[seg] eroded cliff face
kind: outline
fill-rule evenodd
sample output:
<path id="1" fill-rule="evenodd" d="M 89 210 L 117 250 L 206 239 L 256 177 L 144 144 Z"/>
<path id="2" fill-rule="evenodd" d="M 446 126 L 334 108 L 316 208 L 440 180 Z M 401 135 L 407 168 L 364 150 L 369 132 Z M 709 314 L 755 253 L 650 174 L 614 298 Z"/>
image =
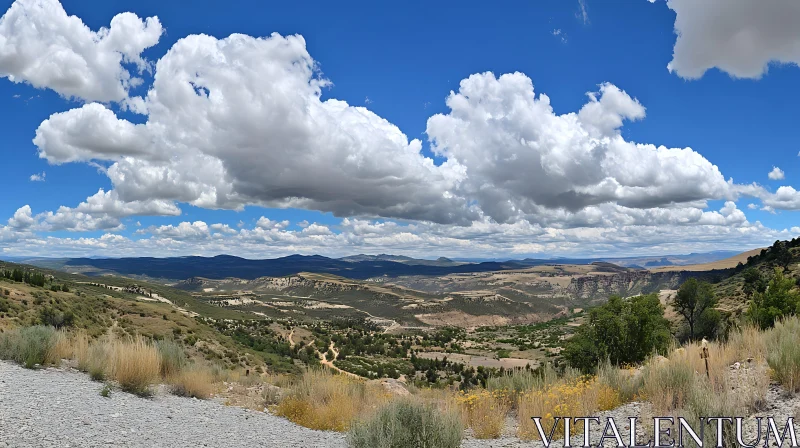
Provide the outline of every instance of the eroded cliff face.
<path id="1" fill-rule="evenodd" d="M 575 299 L 595 300 L 607 298 L 612 295 L 629 296 L 656 292 L 662 289 L 676 289 L 687 279 L 691 277 L 706 277 L 711 274 L 704 272 L 661 272 L 655 273 L 643 270 L 603 275 L 592 275 L 573 278 L 566 290 Z"/>

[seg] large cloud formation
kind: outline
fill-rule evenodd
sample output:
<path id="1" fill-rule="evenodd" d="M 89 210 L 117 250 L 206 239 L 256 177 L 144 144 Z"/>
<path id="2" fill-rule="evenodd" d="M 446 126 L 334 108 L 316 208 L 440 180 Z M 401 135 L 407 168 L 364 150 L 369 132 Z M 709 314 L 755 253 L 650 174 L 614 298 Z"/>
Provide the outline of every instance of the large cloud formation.
<path id="1" fill-rule="evenodd" d="M 36 231 L 121 231 L 125 217 L 144 215 L 179 216 L 181 202 L 204 208 L 240 210 L 247 206 L 291 207 L 328 212 L 343 218 L 338 226 L 303 223 L 293 230 L 287 222 L 261 218 L 253 227 L 236 230 L 224 224 L 199 221 L 139 229 L 131 239 L 113 234 L 95 238 L 49 238 L 44 241 L 66 252 L 94 247 L 109 251 L 116 247 L 145 252 L 152 247 L 195 253 L 231 252 L 253 253 L 267 245 L 280 253 L 296 251 L 327 253 L 380 250 L 425 254 L 432 248 L 446 254 L 513 252 L 517 253 L 599 251 L 650 244 L 651 250 L 710 247 L 726 238 L 759 244 L 784 234 L 748 221 L 735 202 L 741 195 L 759 198 L 767 209 L 800 209 L 800 192 L 785 185 L 773 193 L 758 184 L 742 185 L 725 178 L 716 166 L 692 148 L 672 148 L 624 139 L 622 125 L 646 118 L 646 109 L 637 99 L 611 83 L 600 84 L 578 111 L 557 115 L 547 95 L 535 92 L 533 81 L 522 73 L 470 75 L 445 99 L 449 112 L 429 117 L 426 130 L 432 151 L 444 162 L 424 156 L 422 141 L 409 138 L 396 126 L 365 108 L 321 97 L 332 82 L 322 77 L 301 36 L 273 35 L 261 38 L 235 34 L 223 39 L 193 34 L 177 41 L 153 67 L 153 80 L 145 97 L 129 97 L 129 89 L 139 83 L 124 67 L 151 70 L 141 51 L 157 43 L 163 29 L 155 17 L 144 21 L 129 12 L 114 17 L 110 28 L 92 32 L 78 18 L 68 16 L 56 0 L 18 0 L 0 21 L 0 72 L 17 82 L 24 82 L 88 101 L 80 107 L 53 115 L 39 125 L 34 140 L 41 157 L 52 164 L 99 163 L 113 185 L 75 206 L 36 213 L 23 206 L 0 230 L 2 241 L 30 241 Z M 64 72 L 50 70 L 47 59 L 35 56 L 63 57 Z M 144 115 L 143 120 L 125 120 L 125 109 Z M 720 210 L 708 210 L 711 200 L 725 200 Z M 672 0 L 671 7 L 684 9 L 686 4 Z"/>
<path id="2" fill-rule="evenodd" d="M 39 127 L 34 141 L 43 157 L 52 163 L 98 160 L 113 161 L 107 172 L 120 198 L 125 201 L 162 200 L 178 201 L 209 208 L 237 209 L 249 204 L 316 209 L 342 216 L 365 215 L 464 223 L 474 214 L 464 206 L 464 201 L 450 193 L 464 176 L 463 168 L 452 162 L 437 167 L 432 160 L 421 155 L 422 142 L 408 139 L 397 127 L 368 110 L 336 100 L 321 101 L 321 91 L 329 82 L 316 76 L 315 63 L 306 50 L 303 37 L 273 35 L 264 39 L 236 34 L 222 40 L 200 34 L 179 40 L 157 64 L 154 83 L 145 100 L 149 118 L 145 124 L 135 124 L 119 118 L 109 109 L 97 102 L 53 116 Z"/>
<path id="3" fill-rule="evenodd" d="M 148 118 L 143 125 L 121 119 L 108 107 L 95 103 L 54 115 L 40 125 L 34 140 L 42 156 L 52 163 L 112 161 L 107 171 L 117 198 L 123 202 L 176 201 L 208 208 L 239 209 L 247 205 L 306 208 L 346 216 L 386 217 L 465 225 L 485 215 L 501 223 L 522 219 L 543 224 L 569 213 L 575 226 L 592 220 L 575 214 L 604 203 L 632 209 L 648 209 L 737 197 L 737 192 L 714 165 L 690 148 L 668 148 L 625 141 L 619 130 L 625 120 L 644 119 L 645 107 L 613 84 L 602 84 L 578 113 L 555 114 L 546 95 L 535 96 L 532 80 L 519 72 L 496 77 L 491 72 L 469 76 L 446 100 L 452 112 L 429 118 L 427 130 L 434 151 L 447 160 L 439 165 L 421 154 L 422 142 L 408 139 L 397 127 L 368 110 L 333 99 L 321 101 L 321 89 L 330 83 L 318 77 L 302 37 L 273 35 L 264 39 L 235 34 L 223 40 L 203 35 L 182 38 L 156 65 L 155 80 L 145 100 Z"/>
<path id="4" fill-rule="evenodd" d="M 49 88 L 64 96 L 88 101 L 121 102 L 127 99 L 129 89 L 142 83 L 142 79 L 132 76 L 122 63 L 134 64 L 140 72 L 147 69 L 148 65 L 141 55 L 144 50 L 157 44 L 163 30 L 158 18 L 153 17 L 142 20 L 133 13 L 118 14 L 111 21 L 110 27 L 92 31 L 77 16 L 68 16 L 58 0 L 16 0 L 0 20 L 0 77 L 6 77 L 15 82 L 26 82 L 38 88 Z"/>
<path id="5" fill-rule="evenodd" d="M 458 92 L 451 93 L 446 102 L 452 111 L 446 115 L 436 115 L 429 119 L 427 130 L 437 152 L 464 165 L 468 176 L 460 188 L 469 198 L 476 198 L 485 212 L 500 223 L 512 220 L 519 214 L 538 222 L 559 207 L 573 212 L 597 205 L 611 202 L 630 208 L 650 208 L 730 196 L 730 187 L 716 166 L 691 149 L 669 148 L 627 142 L 618 131 L 624 121 L 644 118 L 646 109 L 624 92 L 612 84 L 601 84 L 599 93 L 590 93 L 588 103 L 577 113 L 555 115 L 546 95 L 535 96 L 532 80 L 520 73 L 506 74 L 497 79 L 491 72 L 472 76 L 462 81 Z"/>
<path id="6" fill-rule="evenodd" d="M 672 60 L 667 68 L 684 78 L 694 79 L 702 77 L 707 70 L 715 67 L 737 78 L 758 78 L 766 72 L 770 62 L 800 64 L 800 1 L 789 0 L 668 0 L 667 5 L 676 13 L 675 30 L 677 37 Z"/>

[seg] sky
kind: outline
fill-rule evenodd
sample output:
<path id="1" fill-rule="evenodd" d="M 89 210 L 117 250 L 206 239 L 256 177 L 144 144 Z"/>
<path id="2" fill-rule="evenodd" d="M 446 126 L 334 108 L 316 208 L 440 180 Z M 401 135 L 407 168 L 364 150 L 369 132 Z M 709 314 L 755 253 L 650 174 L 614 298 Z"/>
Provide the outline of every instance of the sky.
<path id="1" fill-rule="evenodd" d="M 756 248 L 800 235 L 797 122 L 799 116 L 800 4 L 794 0 L 635 0 L 623 3 L 592 0 L 511 0 L 491 9 L 479 1 L 321 2 L 194 1 L 189 9 L 183 1 L 4 0 L 0 2 L 0 134 L 0 256 L 171 256 L 233 254 L 253 259 L 298 253 L 334 256 L 387 253 L 423 257 L 498 258 L 657 255 Z"/>

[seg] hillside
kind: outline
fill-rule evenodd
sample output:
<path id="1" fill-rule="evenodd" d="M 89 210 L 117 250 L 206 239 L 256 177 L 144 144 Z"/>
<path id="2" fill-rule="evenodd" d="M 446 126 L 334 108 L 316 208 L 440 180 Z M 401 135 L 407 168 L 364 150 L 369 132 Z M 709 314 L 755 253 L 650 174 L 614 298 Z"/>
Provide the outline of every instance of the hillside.
<path id="1" fill-rule="evenodd" d="M 255 351 L 214 327 L 216 321 L 237 322 L 264 321 L 264 317 L 212 305 L 196 299 L 185 292 L 161 285 L 108 276 L 100 279 L 62 273 L 24 265 L 0 262 L 0 273 L 13 270 L 43 274 L 46 280 L 43 287 L 7 279 L 0 275 L 0 332 L 13 328 L 44 324 L 58 327 L 84 330 L 91 337 L 97 337 L 113 331 L 117 336 L 140 335 L 157 340 L 174 339 L 185 347 L 190 356 L 214 361 L 227 368 L 254 368 L 260 366 L 271 366 L 278 371 L 289 371 L 295 369 L 291 359 L 269 351 Z"/>

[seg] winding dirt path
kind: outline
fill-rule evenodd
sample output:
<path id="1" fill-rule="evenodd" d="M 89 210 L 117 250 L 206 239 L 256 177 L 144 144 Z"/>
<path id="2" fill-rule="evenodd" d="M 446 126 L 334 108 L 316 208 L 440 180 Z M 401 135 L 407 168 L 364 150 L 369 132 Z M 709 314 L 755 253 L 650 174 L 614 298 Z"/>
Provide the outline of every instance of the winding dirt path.
<path id="1" fill-rule="evenodd" d="M 340 369 L 332 363 L 338 358 L 339 352 L 335 349 L 333 340 L 331 342 L 328 350 L 334 353 L 333 359 L 327 361 L 327 353 L 322 353 L 318 352 L 320 355 L 321 359 L 320 363 L 325 366 L 330 368 L 340 373 L 356 378 L 361 378 L 361 377 L 350 372 Z"/>

